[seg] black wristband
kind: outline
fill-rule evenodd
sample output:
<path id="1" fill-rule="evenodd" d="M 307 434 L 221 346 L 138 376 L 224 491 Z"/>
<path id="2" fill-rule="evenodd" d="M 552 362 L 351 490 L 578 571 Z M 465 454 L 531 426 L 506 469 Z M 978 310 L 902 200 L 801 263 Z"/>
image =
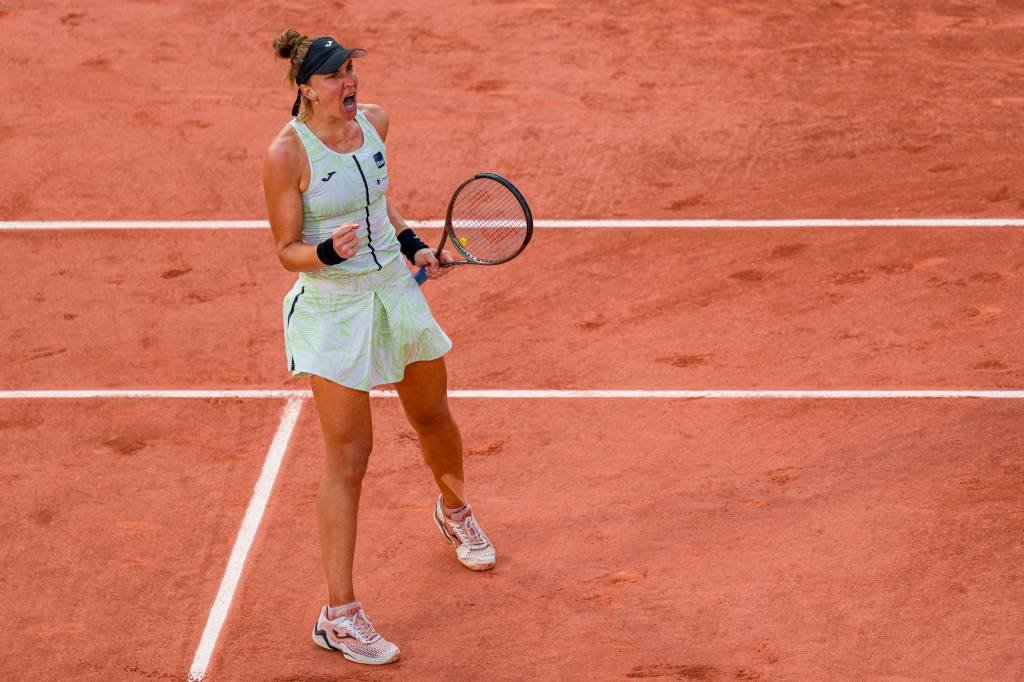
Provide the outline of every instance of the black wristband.
<path id="1" fill-rule="evenodd" d="M 407 228 L 397 235 L 402 254 L 408 259 L 410 263 L 415 264 L 414 257 L 419 250 L 430 247 L 419 238 L 411 228 Z"/>
<path id="2" fill-rule="evenodd" d="M 326 265 L 336 265 L 341 263 L 347 259 L 338 255 L 334 248 L 333 242 L 333 238 L 329 237 L 317 245 L 316 250 L 317 255 L 320 261 Z"/>

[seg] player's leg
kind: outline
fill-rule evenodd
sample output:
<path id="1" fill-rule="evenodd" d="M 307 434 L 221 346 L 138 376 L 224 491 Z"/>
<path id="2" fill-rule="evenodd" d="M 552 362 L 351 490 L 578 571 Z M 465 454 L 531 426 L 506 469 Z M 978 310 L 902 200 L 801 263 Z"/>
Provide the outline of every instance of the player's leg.
<path id="1" fill-rule="evenodd" d="M 362 483 L 372 448 L 372 426 L 368 393 L 348 388 L 313 375 L 311 385 L 323 432 L 326 452 L 325 466 L 321 480 L 317 505 L 317 517 L 320 534 L 323 562 L 328 585 L 330 605 L 346 604 L 355 600 L 352 576 L 352 568 L 356 537 L 357 518 Z"/>
<path id="2" fill-rule="evenodd" d="M 447 398 L 447 376 L 443 357 L 435 360 L 413 363 L 407 366 L 403 380 L 396 385 L 404 410 L 410 423 L 417 432 L 425 461 L 431 469 L 441 493 L 435 502 L 434 521 L 444 538 L 454 545 L 458 560 L 465 566 L 473 570 L 486 570 L 495 566 L 495 549 L 480 526 L 472 509 L 466 500 L 464 489 L 463 454 L 461 435 L 449 409 Z"/>
<path id="3" fill-rule="evenodd" d="M 412 363 L 406 366 L 404 379 L 395 385 L 409 423 L 417 433 L 424 459 L 433 474 L 441 493 L 444 505 L 450 508 L 461 507 L 465 501 L 462 438 L 450 411 L 447 398 L 447 375 L 443 357 L 435 360 Z"/>
<path id="4" fill-rule="evenodd" d="M 329 596 L 328 605 L 323 606 L 312 630 L 312 640 L 320 647 L 341 653 L 347 659 L 359 663 L 376 665 L 390 663 L 398 659 L 400 654 L 398 647 L 378 634 L 364 611 L 362 603 L 355 599 L 352 575 L 358 511 L 362 483 L 372 446 L 372 427 L 368 393 L 348 388 L 313 375 L 311 383 L 325 439 L 326 459 L 317 504 L 317 516 Z"/>

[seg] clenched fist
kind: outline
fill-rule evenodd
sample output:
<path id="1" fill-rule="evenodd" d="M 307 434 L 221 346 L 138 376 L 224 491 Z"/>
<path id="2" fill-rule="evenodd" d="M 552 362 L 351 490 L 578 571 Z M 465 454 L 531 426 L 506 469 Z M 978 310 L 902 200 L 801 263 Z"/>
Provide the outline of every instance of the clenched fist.
<path id="1" fill-rule="evenodd" d="M 347 259 L 351 258 L 355 255 L 359 248 L 359 238 L 356 231 L 359 226 L 357 223 L 349 222 L 338 227 L 332 234 L 332 243 L 335 251 L 339 257 Z"/>

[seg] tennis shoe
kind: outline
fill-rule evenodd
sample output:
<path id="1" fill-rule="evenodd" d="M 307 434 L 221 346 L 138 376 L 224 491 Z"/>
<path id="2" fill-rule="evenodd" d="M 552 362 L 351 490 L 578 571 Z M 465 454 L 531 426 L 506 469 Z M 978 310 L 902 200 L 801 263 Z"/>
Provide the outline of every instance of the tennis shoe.
<path id="1" fill-rule="evenodd" d="M 472 510 L 469 506 L 455 518 L 451 518 L 444 514 L 442 507 L 442 498 L 439 494 L 434 511 L 434 521 L 443 537 L 455 547 L 457 558 L 466 567 L 475 571 L 484 571 L 494 567 L 496 559 L 495 550 L 489 539 L 477 522 Z"/>
<path id="2" fill-rule="evenodd" d="M 365 614 L 361 602 L 355 602 L 354 606 L 333 620 L 328 617 L 328 607 L 324 606 L 313 629 L 312 636 L 314 643 L 323 648 L 341 653 L 346 659 L 358 663 L 373 665 L 379 665 L 395 662 L 401 653 L 398 647 L 378 634 L 369 618 Z"/>

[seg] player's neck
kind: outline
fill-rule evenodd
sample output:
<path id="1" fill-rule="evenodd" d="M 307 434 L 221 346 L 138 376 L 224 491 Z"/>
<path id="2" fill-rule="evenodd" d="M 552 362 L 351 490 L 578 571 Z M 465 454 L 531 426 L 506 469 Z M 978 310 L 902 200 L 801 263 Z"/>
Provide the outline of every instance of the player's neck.
<path id="1" fill-rule="evenodd" d="M 330 147 L 347 148 L 361 137 L 361 129 L 357 121 L 353 118 L 349 119 L 327 114 L 313 115 L 305 122 L 308 128 Z"/>

